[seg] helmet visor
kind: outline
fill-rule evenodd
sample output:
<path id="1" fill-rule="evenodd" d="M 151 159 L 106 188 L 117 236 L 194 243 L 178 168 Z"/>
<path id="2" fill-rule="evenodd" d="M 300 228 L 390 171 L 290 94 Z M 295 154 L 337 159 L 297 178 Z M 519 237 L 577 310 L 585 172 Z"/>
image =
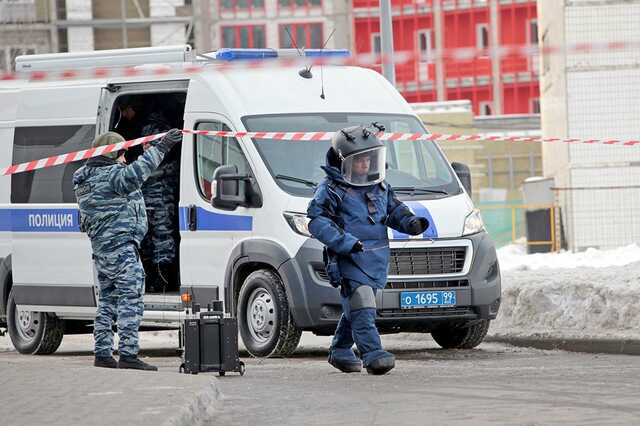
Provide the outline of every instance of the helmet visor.
<path id="1" fill-rule="evenodd" d="M 382 146 L 351 154 L 342 161 L 342 175 L 346 182 L 355 186 L 366 186 L 378 183 L 385 179 L 386 161 L 386 147 Z"/>

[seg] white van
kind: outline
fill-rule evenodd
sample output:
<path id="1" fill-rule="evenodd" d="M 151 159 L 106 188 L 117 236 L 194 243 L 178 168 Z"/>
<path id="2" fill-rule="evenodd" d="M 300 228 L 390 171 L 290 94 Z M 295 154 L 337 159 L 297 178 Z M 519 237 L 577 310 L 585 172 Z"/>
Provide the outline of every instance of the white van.
<path id="1" fill-rule="evenodd" d="M 176 326 L 185 313 L 180 294 L 186 293 L 203 306 L 215 299 L 224 300 L 226 313 L 237 316 L 242 339 L 251 355 L 260 356 L 292 354 L 304 330 L 330 336 L 341 313 L 338 290 L 329 285 L 322 260 L 322 245 L 308 235 L 306 210 L 316 184 L 322 180 L 328 141 L 289 141 L 185 135 L 180 150 L 179 225 L 178 277 L 160 294 L 145 293 L 143 326 Z M 365 68 L 346 66 L 317 66 L 299 74 L 300 67 L 216 68 L 215 64 L 243 57 L 289 55 L 289 51 L 228 49 L 197 57 L 189 46 L 27 56 L 17 58 L 18 70 L 55 70 L 94 66 L 136 66 L 144 64 L 207 61 L 209 71 L 182 75 L 129 76 L 67 81 L 1 83 L 0 97 L 0 159 L 14 164 L 87 148 L 97 134 L 113 129 L 120 117 L 118 105 L 124 95 L 136 96 L 147 109 L 138 115 L 141 121 L 152 110 L 162 109 L 176 124 L 188 129 L 247 131 L 333 131 L 350 125 L 382 123 L 388 132 L 428 132 L 400 94 L 380 74 Z M 414 237 L 390 231 L 391 255 L 388 286 L 377 295 L 378 327 L 382 333 L 410 331 L 429 333 L 445 348 L 473 348 L 481 342 L 500 307 L 500 273 L 495 249 L 471 200 L 469 169 L 461 164 L 450 165 L 436 143 L 431 142 L 389 141 L 387 180 L 416 214 L 427 217 L 431 225 L 424 235 Z M 23 353 L 52 353 L 57 349 L 64 333 L 89 333 L 96 308 L 96 286 L 89 240 L 78 228 L 78 209 L 70 180 L 82 161 L 0 178 L 0 320 L 4 322 L 17 349 Z M 337 55 L 344 51 L 306 51 L 307 55 Z"/>

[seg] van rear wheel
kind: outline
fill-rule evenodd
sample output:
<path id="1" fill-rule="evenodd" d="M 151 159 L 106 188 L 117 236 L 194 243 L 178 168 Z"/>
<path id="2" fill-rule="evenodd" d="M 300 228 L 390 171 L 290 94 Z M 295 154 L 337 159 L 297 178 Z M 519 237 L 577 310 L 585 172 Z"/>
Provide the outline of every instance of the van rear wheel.
<path id="1" fill-rule="evenodd" d="M 7 326 L 11 340 L 17 351 L 23 354 L 52 354 L 57 350 L 61 343 L 64 332 L 64 323 L 55 314 L 43 312 L 27 311 L 18 309 L 15 303 L 14 296 L 14 290 L 12 289 L 9 294 L 7 306 Z"/>
<path id="2" fill-rule="evenodd" d="M 433 338 L 442 348 L 449 349 L 471 349 L 476 347 L 482 342 L 488 331 L 490 322 L 489 320 L 481 320 L 473 325 L 460 327 L 447 326 L 441 327 L 431 333 Z"/>
<path id="3" fill-rule="evenodd" d="M 251 273 L 245 280 L 239 294 L 238 319 L 241 337 L 248 352 L 255 357 L 284 356 L 291 355 L 297 347 L 301 336 L 301 330 L 295 326 L 294 322 L 289 310 L 289 305 L 285 289 L 281 279 L 274 271 L 262 269 Z"/>

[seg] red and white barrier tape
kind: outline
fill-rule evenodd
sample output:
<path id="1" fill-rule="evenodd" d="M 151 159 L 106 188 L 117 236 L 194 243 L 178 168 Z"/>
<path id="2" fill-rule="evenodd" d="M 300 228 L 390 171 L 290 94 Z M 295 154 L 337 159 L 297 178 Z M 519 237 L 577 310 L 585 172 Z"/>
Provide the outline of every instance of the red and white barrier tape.
<path id="1" fill-rule="evenodd" d="M 504 142 L 531 142 L 587 144 L 627 146 L 640 145 L 640 140 L 593 139 L 556 138 L 491 136 L 479 135 L 442 134 L 434 133 L 430 134 L 418 133 L 379 133 L 379 139 L 387 141 L 451 141 L 468 142 L 481 141 Z M 36 170 L 87 159 L 149 142 L 162 137 L 166 133 L 160 133 L 123 142 L 59 155 L 14 165 L 2 169 L 2 175 L 9 175 Z M 224 137 L 246 137 L 260 139 L 299 141 L 324 141 L 332 139 L 333 132 L 244 132 L 196 130 L 184 129 L 182 134 L 191 134 Z"/>
<path id="2" fill-rule="evenodd" d="M 401 64 L 414 60 L 425 60 L 424 54 L 416 52 L 397 51 L 391 59 L 379 54 L 361 54 L 350 57 L 325 57 L 311 58 L 305 57 L 253 60 L 240 60 L 231 62 L 219 61 L 204 63 L 194 63 L 140 66 L 108 67 L 96 67 L 50 71 L 33 71 L 0 73 L 0 80 L 54 81 L 58 80 L 99 79 L 119 77 L 160 76 L 175 74 L 194 74 L 212 70 L 225 71 L 237 69 L 292 66 L 297 65 L 347 65 L 369 67 L 379 65 L 383 62 Z M 483 57 L 503 59 L 515 57 L 529 57 L 541 55 L 584 54 L 634 50 L 640 50 L 640 42 L 628 41 L 615 42 L 579 43 L 562 46 L 512 45 L 484 49 L 475 47 L 446 49 L 430 52 L 427 61 L 443 60 L 466 61 Z"/>

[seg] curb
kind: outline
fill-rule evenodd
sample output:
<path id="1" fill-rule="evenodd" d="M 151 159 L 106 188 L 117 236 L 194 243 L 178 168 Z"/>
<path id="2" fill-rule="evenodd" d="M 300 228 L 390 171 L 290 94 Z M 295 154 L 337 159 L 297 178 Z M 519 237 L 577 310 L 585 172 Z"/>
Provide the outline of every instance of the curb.
<path id="1" fill-rule="evenodd" d="M 485 339 L 486 342 L 506 343 L 514 346 L 527 347 L 549 350 L 561 350 L 573 352 L 588 353 L 594 353 L 628 355 L 640 355 L 640 340 L 630 339 L 593 339 L 559 338 L 513 337 L 499 336 L 487 336 Z"/>

